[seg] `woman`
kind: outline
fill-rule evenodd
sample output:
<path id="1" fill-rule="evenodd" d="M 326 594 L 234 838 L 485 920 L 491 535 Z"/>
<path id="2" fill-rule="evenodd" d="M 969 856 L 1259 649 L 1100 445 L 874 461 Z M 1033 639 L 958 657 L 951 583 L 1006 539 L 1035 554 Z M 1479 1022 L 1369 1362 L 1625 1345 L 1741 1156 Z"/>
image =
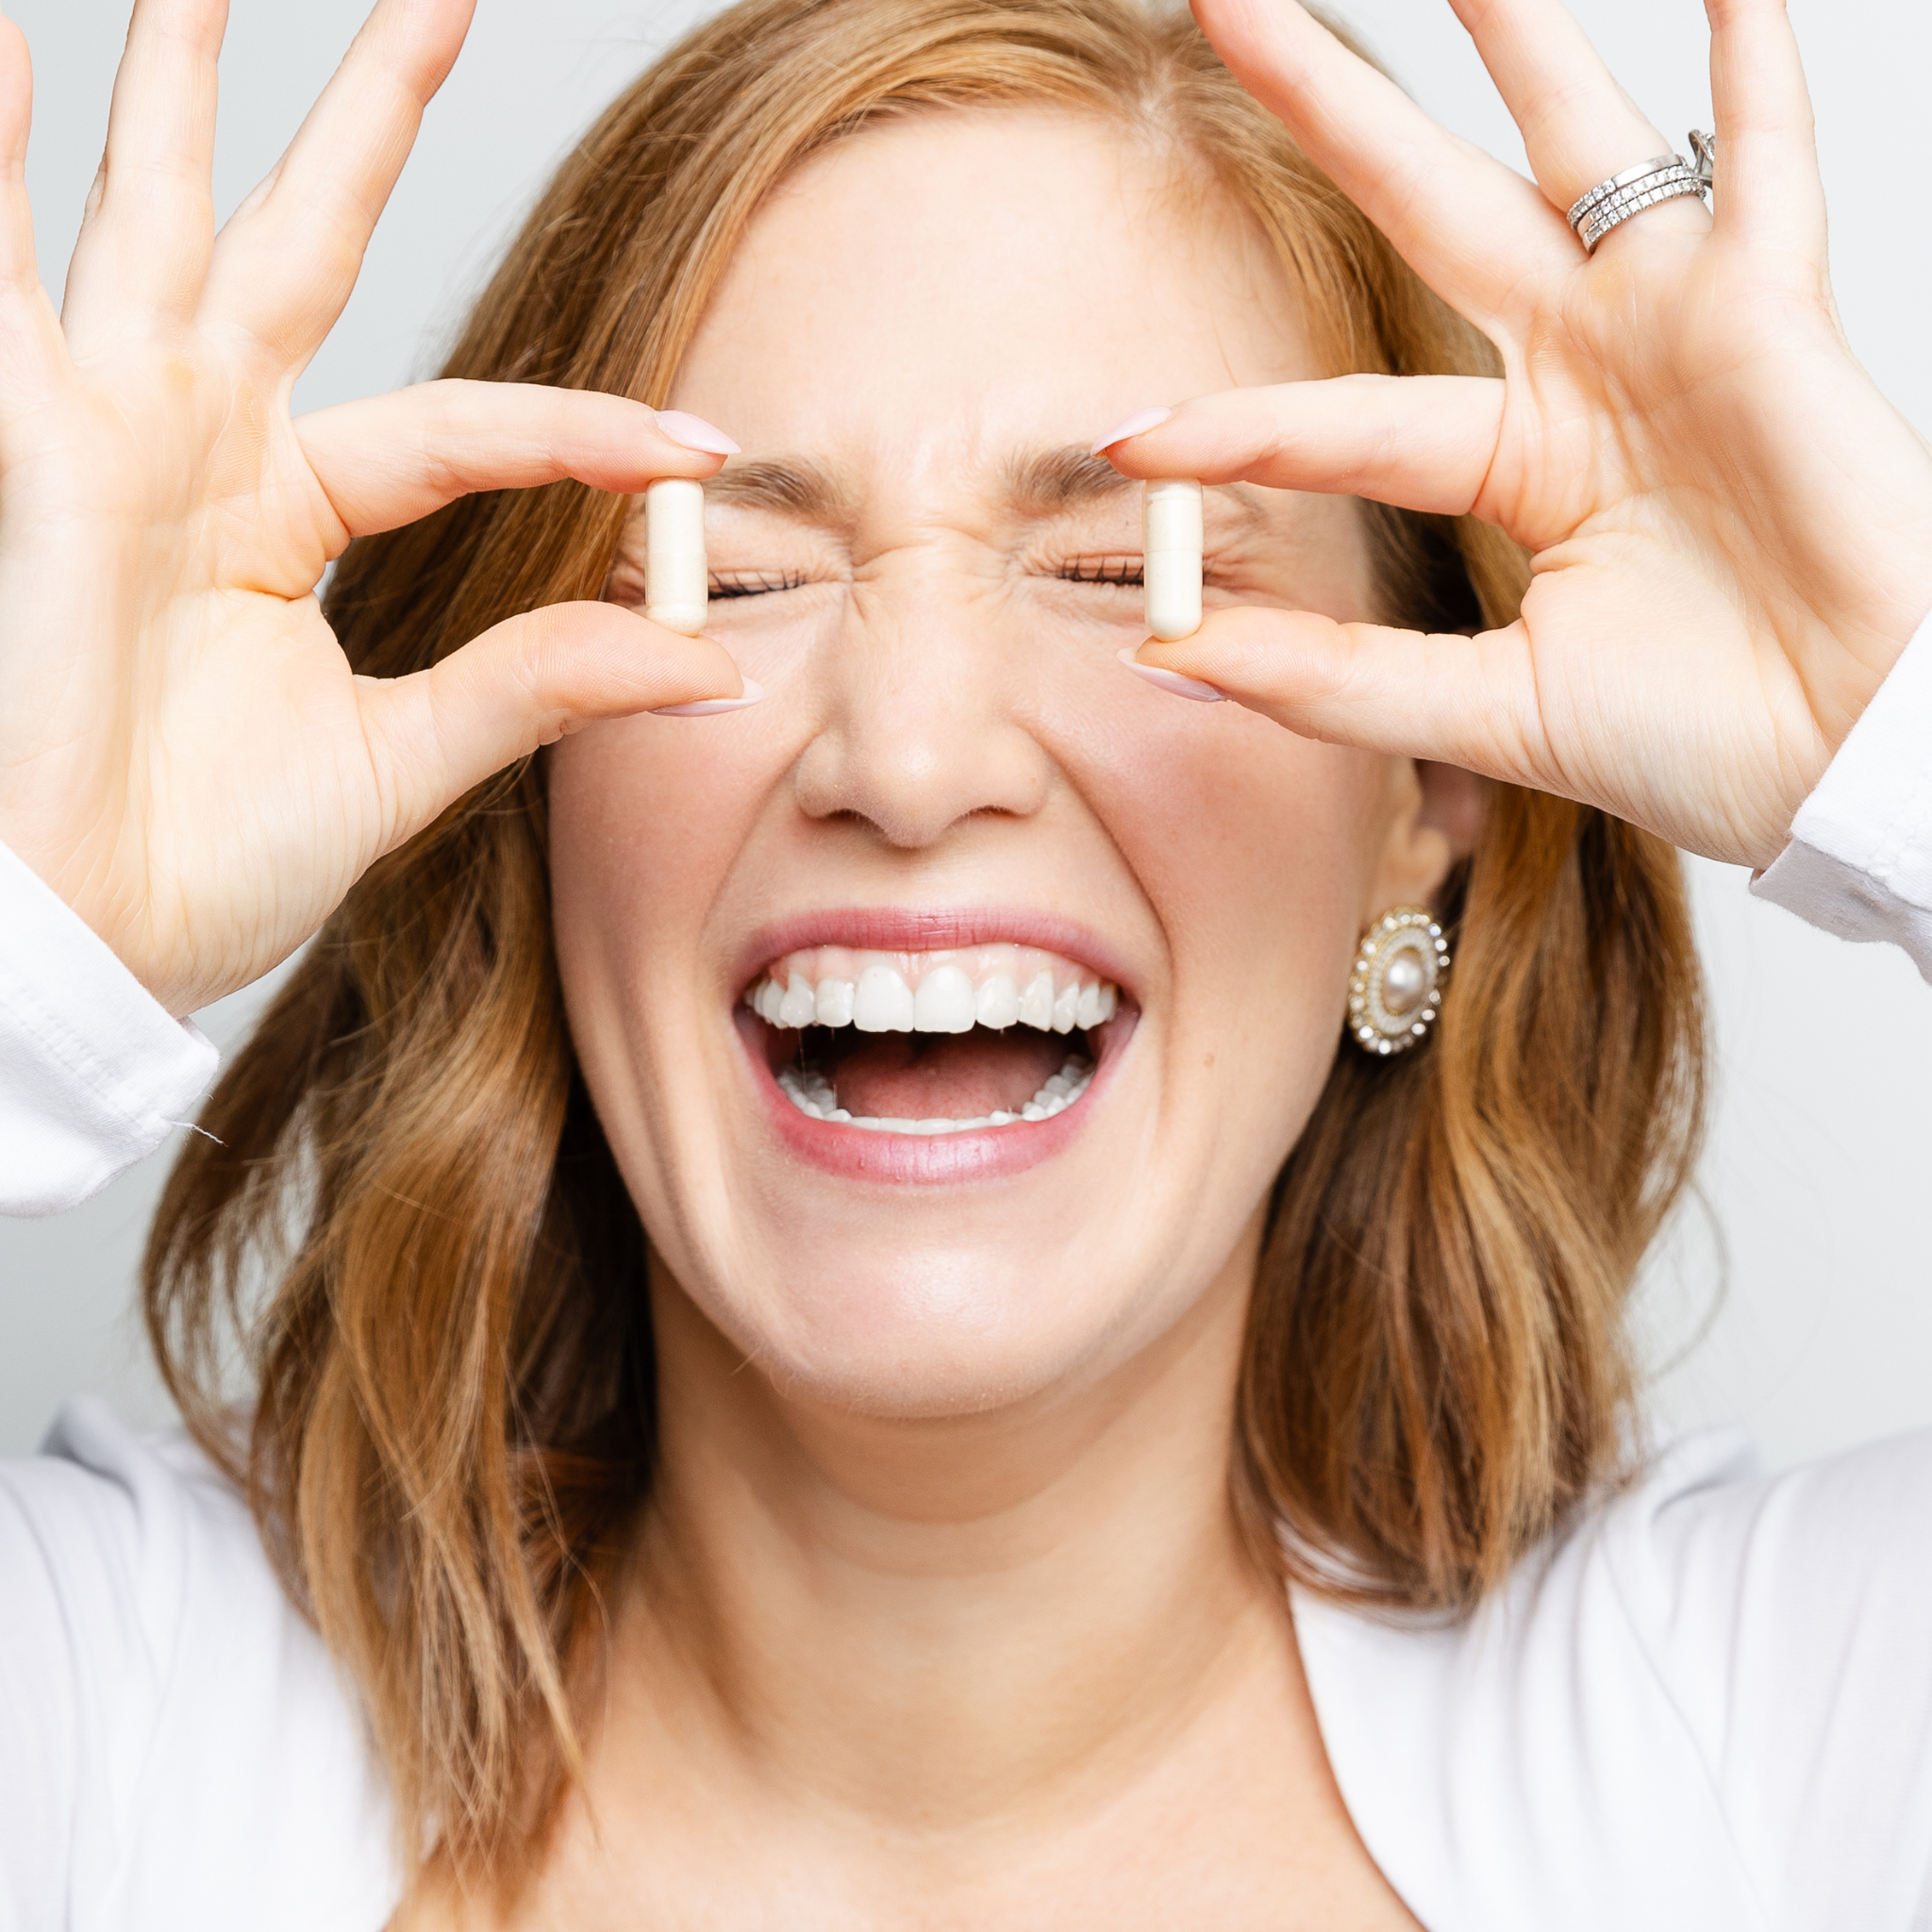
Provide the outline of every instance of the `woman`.
<path id="1" fill-rule="evenodd" d="M 1786 904 L 1931 954 L 1919 727 L 1931 705 L 1932 457 L 1857 370 L 1833 324 L 1802 82 L 1781 10 L 1762 0 L 1715 7 L 1716 224 L 1690 192 L 1635 212 L 1588 255 L 1560 210 L 1663 145 L 1546 0 L 1473 9 L 1473 30 L 1529 142 L 1536 188 L 1457 146 L 1289 0 L 1203 8 L 1208 34 L 1105 0 L 758 0 L 704 26 L 610 110 L 551 187 L 438 384 L 291 424 L 288 390 L 347 295 L 369 228 L 464 25 L 458 0 L 385 0 L 278 172 L 211 246 L 205 187 L 218 4 L 142 0 L 61 325 L 33 282 L 21 176 L 26 68 L 8 38 L 1 522 L 9 1205 L 50 1210 L 159 1142 L 212 1071 L 184 1015 L 316 941 L 178 1158 L 146 1271 L 151 1331 L 194 1439 L 142 1442 L 84 1406 L 4 1488 L 5 1894 L 14 1924 L 1596 1925 L 1914 1924 L 1932 1870 L 1922 1440 L 1764 1484 L 1707 1442 L 1638 1454 L 1620 1301 L 1690 1161 L 1699 1092 L 1695 976 L 1670 841 L 1757 867 Z M 1208 620 L 1182 644 L 1141 643 L 1137 476 L 1206 479 Z M 642 620 L 634 494 L 663 475 L 708 479 L 713 623 L 691 641 Z M 1355 959 L 1435 923 L 1455 954 L 1432 1038 L 1395 1057 L 1339 1048 Z"/>

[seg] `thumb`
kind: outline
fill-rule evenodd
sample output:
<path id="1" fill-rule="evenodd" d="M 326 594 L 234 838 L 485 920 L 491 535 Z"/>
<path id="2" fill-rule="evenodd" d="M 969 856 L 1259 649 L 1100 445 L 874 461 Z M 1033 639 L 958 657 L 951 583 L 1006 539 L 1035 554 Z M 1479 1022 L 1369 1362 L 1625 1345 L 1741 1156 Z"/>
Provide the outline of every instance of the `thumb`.
<path id="1" fill-rule="evenodd" d="M 383 812 L 385 852 L 407 841 L 467 791 L 500 770 L 586 724 L 712 700 L 724 710 L 750 706 L 762 696 L 719 643 L 669 631 L 611 603 L 583 601 L 551 606 L 504 621 L 425 671 L 392 680 L 358 680 L 358 701 Z"/>
<path id="2" fill-rule="evenodd" d="M 1175 643 L 1146 642 L 1128 662 L 1197 680 L 1302 736 L 1366 750 L 1450 764 L 1505 781 L 1560 791 L 1538 712 L 1527 634 L 1521 623 L 1474 635 L 1434 634 L 1360 623 L 1343 623 L 1311 612 L 1248 607 L 1211 612 L 1193 635 Z"/>

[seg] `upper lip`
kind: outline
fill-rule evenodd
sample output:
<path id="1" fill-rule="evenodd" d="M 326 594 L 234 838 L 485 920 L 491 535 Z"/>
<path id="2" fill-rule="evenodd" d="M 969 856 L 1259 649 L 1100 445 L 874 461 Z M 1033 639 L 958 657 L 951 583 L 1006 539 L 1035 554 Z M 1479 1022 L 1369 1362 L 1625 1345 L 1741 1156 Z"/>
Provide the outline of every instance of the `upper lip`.
<path id="1" fill-rule="evenodd" d="M 886 952 L 928 953 L 1006 942 L 1043 949 L 1089 968 L 1130 995 L 1129 978 L 1114 949 L 1090 928 L 1063 917 L 1030 908 L 999 906 L 941 907 L 852 907 L 794 913 L 756 931 L 741 948 L 732 974 L 732 998 L 737 1001 L 774 960 L 813 946 L 834 946 Z"/>

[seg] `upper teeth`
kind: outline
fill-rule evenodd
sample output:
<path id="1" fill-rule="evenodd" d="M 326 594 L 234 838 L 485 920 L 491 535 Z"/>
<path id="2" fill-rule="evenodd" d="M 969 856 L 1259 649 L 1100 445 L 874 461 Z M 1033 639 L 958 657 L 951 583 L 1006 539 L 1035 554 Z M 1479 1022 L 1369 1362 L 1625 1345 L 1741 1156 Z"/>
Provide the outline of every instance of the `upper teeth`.
<path id="1" fill-rule="evenodd" d="M 774 962 L 745 993 L 745 1001 L 767 1024 L 785 1028 L 855 1026 L 858 1031 L 965 1033 L 977 1024 L 1000 1031 L 1016 1024 L 1060 1033 L 1096 1026 L 1114 1017 L 1118 988 L 1037 949 L 992 945 L 966 952 L 915 956 L 867 955 L 841 948 L 816 948 Z"/>

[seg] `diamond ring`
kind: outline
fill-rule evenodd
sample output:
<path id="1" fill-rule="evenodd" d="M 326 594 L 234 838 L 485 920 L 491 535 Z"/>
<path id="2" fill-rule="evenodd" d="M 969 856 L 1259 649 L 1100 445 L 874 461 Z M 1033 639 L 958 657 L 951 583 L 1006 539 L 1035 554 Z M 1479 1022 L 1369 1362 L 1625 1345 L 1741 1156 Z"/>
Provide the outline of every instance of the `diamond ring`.
<path id="1" fill-rule="evenodd" d="M 1635 164 L 1591 188 L 1570 207 L 1565 218 L 1591 254 L 1607 234 L 1631 217 L 1665 201 L 1689 195 L 1707 196 L 1710 192 L 1714 169 L 1716 142 L 1714 135 L 1695 130 L 1688 136 L 1695 159 L 1690 162 L 1674 152 Z"/>

